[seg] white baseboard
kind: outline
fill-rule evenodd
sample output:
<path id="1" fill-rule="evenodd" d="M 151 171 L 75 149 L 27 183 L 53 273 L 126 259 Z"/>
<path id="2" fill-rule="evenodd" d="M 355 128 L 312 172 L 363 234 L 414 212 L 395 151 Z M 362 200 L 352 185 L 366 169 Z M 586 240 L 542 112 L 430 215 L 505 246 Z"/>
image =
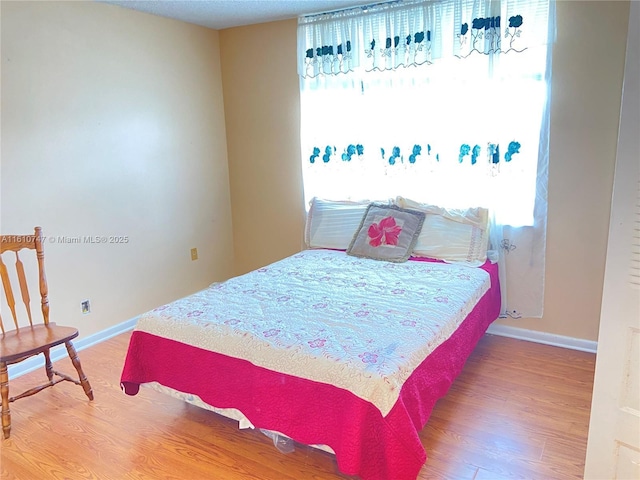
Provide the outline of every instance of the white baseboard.
<path id="1" fill-rule="evenodd" d="M 596 353 L 597 349 L 597 341 L 593 341 L 531 330 L 497 324 L 491 324 L 486 333 L 507 337 L 570 349 L 592 353 Z"/>
<path id="2" fill-rule="evenodd" d="M 133 329 L 137 323 L 138 317 L 134 318 L 113 326 L 89 336 L 72 342 L 77 352 L 94 345 L 120 334 Z M 9 378 L 15 378 L 39 368 L 44 368 L 44 357 L 37 355 L 17 364 L 9 365 L 8 370 Z M 50 350 L 51 361 L 54 362 L 68 356 L 68 354 L 63 344 Z"/>
<path id="3" fill-rule="evenodd" d="M 525 329 L 497 324 L 491 324 L 486 333 L 512 338 L 592 353 L 596 353 L 598 342 Z M 137 322 L 138 316 L 74 342 L 75 350 L 80 351 L 125 332 L 133 329 Z M 44 366 L 43 357 L 36 356 L 22 362 L 9 366 L 8 371 L 10 379 L 15 378 Z M 54 362 L 68 356 L 64 345 L 51 349 L 51 360 Z"/>

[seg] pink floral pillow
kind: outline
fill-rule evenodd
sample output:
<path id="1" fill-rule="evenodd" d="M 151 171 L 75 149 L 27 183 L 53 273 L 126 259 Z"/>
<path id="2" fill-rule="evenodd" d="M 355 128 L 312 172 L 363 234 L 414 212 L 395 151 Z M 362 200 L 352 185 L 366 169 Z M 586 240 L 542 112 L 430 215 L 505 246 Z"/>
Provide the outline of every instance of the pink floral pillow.
<path id="1" fill-rule="evenodd" d="M 411 254 L 421 230 L 425 217 L 423 212 L 401 208 L 393 205 L 370 204 L 367 208 L 359 227 L 354 236 L 348 249 L 347 254 L 359 257 L 396 262 L 405 262 Z"/>

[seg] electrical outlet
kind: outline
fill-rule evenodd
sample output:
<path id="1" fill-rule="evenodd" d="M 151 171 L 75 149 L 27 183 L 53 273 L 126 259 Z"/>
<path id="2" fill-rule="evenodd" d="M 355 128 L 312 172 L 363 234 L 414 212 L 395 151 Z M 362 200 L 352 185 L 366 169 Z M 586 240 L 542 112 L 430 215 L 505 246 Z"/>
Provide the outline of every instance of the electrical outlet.
<path id="1" fill-rule="evenodd" d="M 90 302 L 87 298 L 87 300 L 83 300 L 81 303 L 81 308 L 82 314 L 89 314 L 91 311 L 90 306 Z"/>
<path id="2" fill-rule="evenodd" d="M 192 248 L 191 251 L 191 260 L 194 261 L 198 259 L 198 255 L 197 248 Z"/>

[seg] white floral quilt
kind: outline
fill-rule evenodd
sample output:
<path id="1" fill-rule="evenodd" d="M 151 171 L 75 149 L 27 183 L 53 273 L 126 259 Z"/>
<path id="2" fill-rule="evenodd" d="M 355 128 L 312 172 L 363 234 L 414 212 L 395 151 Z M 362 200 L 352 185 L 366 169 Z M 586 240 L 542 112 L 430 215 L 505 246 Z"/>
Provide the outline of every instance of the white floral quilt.
<path id="1" fill-rule="evenodd" d="M 139 319 L 135 329 L 229 356 L 244 359 L 264 368 L 340 387 L 375 405 L 385 417 L 397 399 L 403 384 L 419 364 L 456 330 L 490 286 L 489 274 L 482 269 L 441 263 L 413 261 L 398 264 L 348 256 L 344 252 L 325 250 L 307 250 L 270 265 L 211 287 L 147 313 Z"/>

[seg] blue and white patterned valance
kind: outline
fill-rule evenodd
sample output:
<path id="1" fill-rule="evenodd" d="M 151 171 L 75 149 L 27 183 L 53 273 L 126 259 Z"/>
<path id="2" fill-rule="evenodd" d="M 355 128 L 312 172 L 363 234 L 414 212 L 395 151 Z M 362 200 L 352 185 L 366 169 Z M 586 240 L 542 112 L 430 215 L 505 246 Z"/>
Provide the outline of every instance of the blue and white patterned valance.
<path id="1" fill-rule="evenodd" d="M 368 7 L 360 7 L 343 11 L 298 18 L 298 73 L 303 77 L 312 77 L 357 71 L 390 70 L 403 66 L 430 64 L 440 59 L 464 58 L 478 54 L 497 56 L 501 54 L 522 52 L 529 48 L 554 42 L 555 31 L 549 32 L 549 0 L 406 0 L 379 4 Z"/>

